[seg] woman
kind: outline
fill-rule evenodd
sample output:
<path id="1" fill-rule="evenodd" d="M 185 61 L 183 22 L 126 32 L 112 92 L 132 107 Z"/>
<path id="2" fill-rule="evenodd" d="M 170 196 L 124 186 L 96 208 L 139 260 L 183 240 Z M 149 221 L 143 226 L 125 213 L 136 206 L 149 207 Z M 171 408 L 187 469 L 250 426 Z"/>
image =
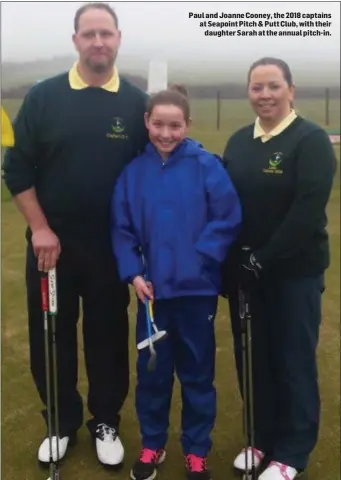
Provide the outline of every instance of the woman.
<path id="1" fill-rule="evenodd" d="M 316 358 L 316 350 L 321 319 L 321 295 L 324 289 L 324 271 L 330 266 L 328 236 L 325 229 L 327 222 L 325 210 L 331 192 L 336 163 L 334 151 L 327 135 L 323 129 L 298 115 L 293 108 L 294 88 L 291 72 L 287 64 L 280 59 L 264 58 L 252 64 L 248 76 L 248 94 L 251 105 L 257 116 L 254 123 L 239 130 L 229 139 L 224 152 L 224 163 L 240 197 L 243 215 L 243 223 L 237 243 L 230 252 L 224 294 L 228 296 L 234 340 L 235 356 L 239 382 L 242 380 L 241 338 L 238 304 L 238 283 L 242 282 L 250 291 L 252 316 L 255 428 L 255 460 L 257 468 L 264 462 L 266 467 L 259 480 L 293 480 L 307 467 L 309 455 L 317 442 L 320 406 Z M 245 452 L 241 451 L 233 465 L 242 471 L 245 467 Z M 251 253 L 244 260 L 239 253 L 243 245 L 251 246 Z M 251 462 L 251 448 L 247 453 Z"/>

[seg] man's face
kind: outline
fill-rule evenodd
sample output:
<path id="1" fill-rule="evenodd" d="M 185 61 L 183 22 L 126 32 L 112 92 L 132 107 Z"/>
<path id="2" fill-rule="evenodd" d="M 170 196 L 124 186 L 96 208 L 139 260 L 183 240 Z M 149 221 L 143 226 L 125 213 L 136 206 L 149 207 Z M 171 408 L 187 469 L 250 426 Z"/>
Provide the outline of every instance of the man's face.
<path id="1" fill-rule="evenodd" d="M 73 36 L 73 41 L 79 54 L 80 62 L 86 65 L 92 71 L 98 73 L 103 73 L 111 69 L 115 61 L 121 41 L 121 32 L 118 30 L 112 17 L 107 11 L 94 8 L 87 10 L 80 16 L 78 30 Z"/>

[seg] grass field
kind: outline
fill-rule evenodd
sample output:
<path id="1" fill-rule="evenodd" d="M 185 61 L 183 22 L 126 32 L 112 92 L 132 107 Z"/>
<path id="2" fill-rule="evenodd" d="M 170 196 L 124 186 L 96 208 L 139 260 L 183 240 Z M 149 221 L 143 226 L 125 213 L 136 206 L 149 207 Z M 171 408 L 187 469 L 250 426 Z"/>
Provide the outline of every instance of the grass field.
<path id="1" fill-rule="evenodd" d="M 36 452 L 45 430 L 39 413 L 41 406 L 33 385 L 30 372 L 24 282 L 24 223 L 3 188 L 2 195 L 2 417 L 2 479 L 7 480 L 46 480 L 47 474 L 42 472 L 36 463 Z M 309 480 L 340 480 L 340 351 L 339 347 L 340 335 L 340 186 L 338 173 L 328 208 L 332 261 L 326 277 L 327 287 L 323 301 L 323 321 L 318 352 L 322 403 L 322 418 L 319 442 L 312 456 L 308 472 Z M 231 468 L 233 457 L 242 446 L 241 409 L 233 360 L 228 310 L 226 302 L 221 300 L 217 322 L 217 361 L 218 417 L 213 435 L 214 447 L 209 459 L 214 480 L 225 480 L 237 478 Z M 124 469 L 118 473 L 106 472 L 98 465 L 85 428 L 81 429 L 77 446 L 70 453 L 62 468 L 62 479 L 85 480 L 128 479 L 130 467 L 140 447 L 138 427 L 134 410 L 133 395 L 135 380 L 134 366 L 135 358 L 134 335 L 131 335 L 131 391 L 123 410 L 122 437 L 126 450 Z M 191 135 L 202 142 L 207 149 L 221 153 L 227 138 L 234 130 L 252 120 L 252 114 L 245 102 L 224 102 L 221 114 L 221 128 L 218 133 L 215 129 L 215 105 L 211 102 L 193 102 L 194 127 Z M 177 480 L 183 477 L 183 466 L 179 442 L 181 409 L 178 384 L 173 400 L 171 424 L 168 446 L 168 460 L 159 473 L 160 480 Z M 323 125 L 324 112 L 323 101 L 306 101 L 298 104 L 299 111 L 306 117 Z M 80 356 L 79 387 L 85 401 L 87 388 L 83 359 L 83 352 L 80 334 L 79 352 Z M 340 128 L 340 103 L 335 101 L 332 105 L 331 119 L 333 128 Z M 14 115 L 19 105 L 18 101 L 5 101 L 4 105 L 10 115 Z M 135 299 L 130 308 L 132 326 L 134 323 Z M 341 147 L 335 147 L 339 160 Z M 79 327 L 81 334 L 81 321 Z"/>

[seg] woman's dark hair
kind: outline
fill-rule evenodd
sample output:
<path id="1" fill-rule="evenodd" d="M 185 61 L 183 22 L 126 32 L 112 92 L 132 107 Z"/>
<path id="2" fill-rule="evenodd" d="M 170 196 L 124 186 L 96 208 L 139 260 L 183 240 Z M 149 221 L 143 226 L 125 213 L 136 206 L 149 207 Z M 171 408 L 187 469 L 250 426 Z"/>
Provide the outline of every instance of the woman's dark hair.
<path id="1" fill-rule="evenodd" d="M 172 84 L 165 90 L 163 90 L 152 95 L 149 99 L 147 107 L 147 112 L 148 118 L 152 113 L 154 107 L 158 105 L 174 105 L 180 108 L 183 112 L 186 123 L 188 123 L 190 118 L 190 109 L 189 102 L 187 96 L 187 89 L 183 85 L 177 84 Z"/>
<path id="2" fill-rule="evenodd" d="M 289 87 L 293 86 L 293 80 L 291 71 L 287 63 L 284 61 L 280 59 L 272 57 L 265 57 L 258 60 L 252 64 L 249 70 L 247 80 L 249 86 L 252 71 L 257 67 L 259 66 L 274 65 L 278 67 L 282 72 L 283 76 Z"/>

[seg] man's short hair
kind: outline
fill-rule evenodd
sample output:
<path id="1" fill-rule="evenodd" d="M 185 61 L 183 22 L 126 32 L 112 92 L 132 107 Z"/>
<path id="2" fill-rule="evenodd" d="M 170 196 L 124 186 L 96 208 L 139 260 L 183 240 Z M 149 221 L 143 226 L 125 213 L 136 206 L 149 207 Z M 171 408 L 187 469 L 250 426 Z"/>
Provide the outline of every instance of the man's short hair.
<path id="1" fill-rule="evenodd" d="M 117 15 L 114 10 L 109 4 L 100 2 L 90 2 L 80 7 L 76 12 L 74 19 L 74 29 L 76 34 L 79 28 L 79 21 L 82 14 L 91 9 L 96 9 L 103 10 L 110 14 L 112 17 L 114 21 L 116 28 L 118 28 L 118 19 Z"/>

